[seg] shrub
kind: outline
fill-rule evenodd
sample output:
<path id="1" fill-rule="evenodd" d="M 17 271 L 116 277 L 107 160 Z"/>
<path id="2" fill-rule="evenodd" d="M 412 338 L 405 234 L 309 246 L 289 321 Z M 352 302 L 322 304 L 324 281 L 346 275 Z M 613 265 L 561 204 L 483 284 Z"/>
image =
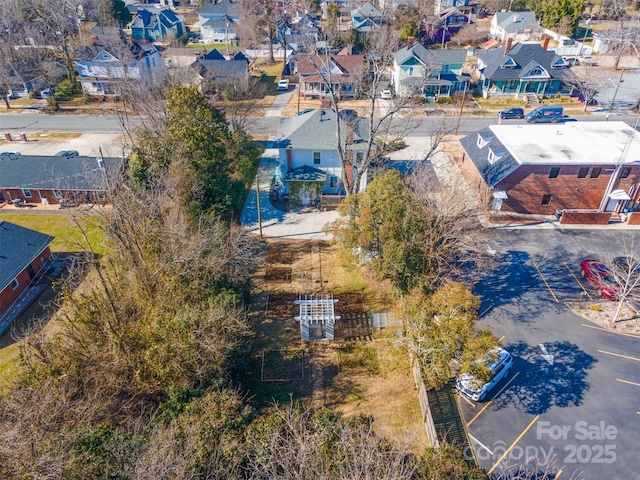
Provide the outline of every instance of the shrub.
<path id="1" fill-rule="evenodd" d="M 598 312 L 600 312 L 602 310 L 601 305 L 593 303 L 595 304 L 591 304 L 589 308 L 593 311 Z"/>

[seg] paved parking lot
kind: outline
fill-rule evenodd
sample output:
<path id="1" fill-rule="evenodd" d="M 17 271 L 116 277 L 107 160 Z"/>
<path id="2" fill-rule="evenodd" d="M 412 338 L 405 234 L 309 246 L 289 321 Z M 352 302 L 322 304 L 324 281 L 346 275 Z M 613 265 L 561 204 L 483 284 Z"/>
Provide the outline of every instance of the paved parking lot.
<path id="1" fill-rule="evenodd" d="M 607 330 L 572 313 L 562 302 L 579 299 L 584 290 L 576 280 L 579 260 L 618 247 L 621 231 L 592 230 L 532 231 L 498 231 L 495 248 L 503 263 L 496 272 L 477 285 L 476 292 L 483 300 L 481 326 L 490 327 L 514 357 L 514 366 L 509 376 L 498 385 L 485 403 L 474 404 L 461 398 L 462 412 L 476 457 L 496 479 L 505 470 L 521 469 L 552 472 L 550 478 L 569 479 L 576 472 L 582 472 L 580 478 L 626 480 L 637 477 L 640 460 L 637 454 L 640 435 L 640 336 Z M 594 296 L 595 290 L 586 283 L 585 288 Z"/>

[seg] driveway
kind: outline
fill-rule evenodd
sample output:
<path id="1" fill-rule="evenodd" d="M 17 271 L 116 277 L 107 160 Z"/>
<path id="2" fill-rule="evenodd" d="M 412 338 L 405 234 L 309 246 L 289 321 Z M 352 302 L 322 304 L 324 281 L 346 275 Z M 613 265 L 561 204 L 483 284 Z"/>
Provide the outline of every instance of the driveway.
<path id="1" fill-rule="evenodd" d="M 278 162 L 277 158 L 278 154 L 278 149 L 266 149 L 260 163 L 258 175 L 260 190 L 260 208 L 262 220 L 262 234 L 266 237 L 278 237 L 319 240 L 326 240 L 331 238 L 322 231 L 325 226 L 339 217 L 338 211 L 320 211 L 314 208 L 308 207 L 285 212 L 274 207 L 269 200 L 270 187 Z M 257 234 L 260 230 L 258 219 L 258 213 L 256 191 L 256 184 L 254 183 L 244 207 L 241 217 L 241 224 L 249 231 Z"/>
<path id="2" fill-rule="evenodd" d="M 579 478 L 621 480 L 637 478 L 638 465 L 637 449 L 640 439 L 640 336 L 607 330 L 572 313 L 562 302 L 580 299 L 582 290 L 574 277 L 579 261 L 585 257 L 617 248 L 620 231 L 588 230 L 498 230 L 495 245 L 496 253 L 502 261 L 497 270 L 477 284 L 475 291 L 482 299 L 480 327 L 490 328 L 514 356 L 514 366 L 510 375 L 497 386 L 486 403 L 475 403 L 461 399 L 462 411 L 476 459 L 496 478 L 506 470 L 546 470 L 556 478 L 572 478 L 573 472 L 583 472 Z"/>

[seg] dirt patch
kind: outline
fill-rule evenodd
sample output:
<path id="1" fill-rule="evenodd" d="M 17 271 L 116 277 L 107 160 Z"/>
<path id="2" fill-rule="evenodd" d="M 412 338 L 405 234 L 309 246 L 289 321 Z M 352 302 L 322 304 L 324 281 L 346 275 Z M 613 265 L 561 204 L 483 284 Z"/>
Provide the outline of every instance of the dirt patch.
<path id="1" fill-rule="evenodd" d="M 627 304 L 624 305 L 620 312 L 616 322 L 613 322 L 616 312 L 618 306 L 617 302 L 603 300 L 595 302 L 565 302 L 566 305 L 576 314 L 605 328 L 614 330 L 620 332 L 640 334 L 640 313 Z"/>
<path id="2" fill-rule="evenodd" d="M 281 402 L 302 399 L 315 408 L 330 407 L 350 418 L 357 415 L 372 415 L 376 432 L 400 444 L 412 444 L 412 451 L 420 452 L 427 444 L 418 401 L 401 328 L 371 329 L 371 311 L 389 311 L 394 306 L 390 287 L 387 283 L 368 277 L 365 271 L 343 259 L 339 248 L 326 242 L 277 239 L 266 244 L 264 270 L 254 277 L 251 315 L 255 326 L 254 350 L 244 364 L 244 382 L 257 408 L 268 408 L 274 400 Z M 335 314 L 340 317 L 335 326 L 335 341 L 302 342 L 300 338 L 300 325 L 295 319 L 300 309 L 294 302 L 302 295 L 331 294 L 336 299 Z"/>

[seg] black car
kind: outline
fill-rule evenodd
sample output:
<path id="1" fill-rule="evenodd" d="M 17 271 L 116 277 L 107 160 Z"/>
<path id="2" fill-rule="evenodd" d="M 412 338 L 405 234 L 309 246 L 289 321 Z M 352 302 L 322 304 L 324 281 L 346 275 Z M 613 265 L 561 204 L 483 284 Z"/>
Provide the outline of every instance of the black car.
<path id="1" fill-rule="evenodd" d="M 501 119 L 523 119 L 524 117 L 524 109 L 522 108 L 512 108 L 502 111 L 501 110 L 498 114 Z"/>

